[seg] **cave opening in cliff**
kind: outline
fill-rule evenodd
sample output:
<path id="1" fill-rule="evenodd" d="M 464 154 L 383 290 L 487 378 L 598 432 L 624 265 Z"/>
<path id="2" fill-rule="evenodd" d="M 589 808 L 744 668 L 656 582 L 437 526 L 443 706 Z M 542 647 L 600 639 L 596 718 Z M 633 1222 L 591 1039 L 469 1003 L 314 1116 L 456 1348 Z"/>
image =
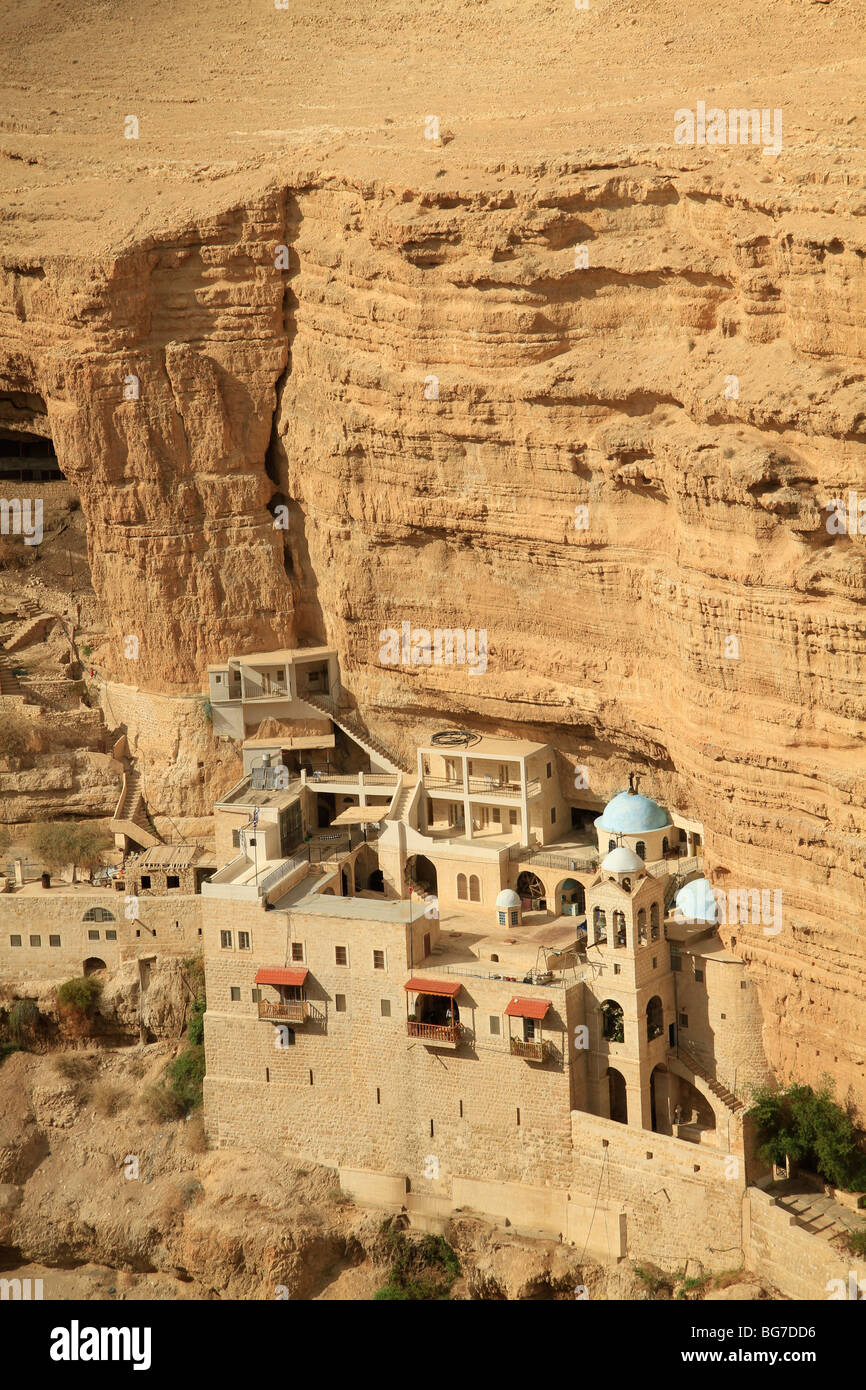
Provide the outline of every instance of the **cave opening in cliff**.
<path id="1" fill-rule="evenodd" d="M 0 482 L 43 482 L 66 481 L 59 464 L 53 443 L 50 438 L 37 434 L 0 427 Z"/>

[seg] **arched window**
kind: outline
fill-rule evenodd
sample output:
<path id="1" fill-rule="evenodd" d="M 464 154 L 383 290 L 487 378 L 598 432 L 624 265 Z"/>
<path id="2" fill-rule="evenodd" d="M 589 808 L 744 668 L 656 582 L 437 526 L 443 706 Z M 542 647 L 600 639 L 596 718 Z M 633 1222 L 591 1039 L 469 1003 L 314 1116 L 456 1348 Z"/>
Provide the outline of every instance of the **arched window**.
<path id="1" fill-rule="evenodd" d="M 465 874 L 461 873 L 457 875 L 457 895 L 458 899 L 464 900 L 468 898 L 467 887 L 467 878 Z"/>
<path id="2" fill-rule="evenodd" d="M 657 996 L 653 996 L 649 1001 L 646 1009 L 647 1031 L 647 1039 L 652 1040 L 660 1036 L 663 1031 L 663 1008 L 661 999 Z"/>
<path id="3" fill-rule="evenodd" d="M 606 920 L 606 914 L 602 908 L 596 907 L 593 914 L 593 918 L 594 936 L 595 942 L 605 943 L 607 941 Z"/>
<path id="4" fill-rule="evenodd" d="M 614 840 L 609 840 L 608 845 L 608 851 L 610 852 L 614 850 L 617 846 L 617 842 Z"/>
<path id="5" fill-rule="evenodd" d="M 662 846 L 662 852 L 663 856 L 667 855 L 669 851 L 669 842 L 667 837 L 663 837 Z"/>
<path id="6" fill-rule="evenodd" d="M 659 908 L 657 903 L 653 903 L 650 908 L 651 940 L 659 940 Z"/>
<path id="7" fill-rule="evenodd" d="M 613 1000 L 604 1000 L 600 1006 L 600 1010 L 602 1017 L 602 1029 L 603 1037 L 613 1042 L 624 1042 L 624 1023 L 622 1006 Z"/>
<path id="8" fill-rule="evenodd" d="M 641 860 L 646 860 L 646 846 L 644 841 L 637 841 L 635 848 L 635 852 Z"/>
<path id="9" fill-rule="evenodd" d="M 646 945 L 648 940 L 647 935 L 647 930 L 646 911 L 642 907 L 638 912 L 637 917 L 637 923 L 638 945 Z"/>
<path id="10" fill-rule="evenodd" d="M 626 947 L 626 925 L 625 916 L 622 911 L 616 910 L 613 915 L 614 943 L 615 947 Z"/>
<path id="11" fill-rule="evenodd" d="M 105 908 L 99 907 L 92 907 L 85 912 L 83 920 L 87 922 L 113 922 L 116 920 L 114 914 Z"/>
<path id="12" fill-rule="evenodd" d="M 471 875 L 469 879 L 469 900 L 476 902 L 481 902 L 480 881 L 478 875 Z"/>

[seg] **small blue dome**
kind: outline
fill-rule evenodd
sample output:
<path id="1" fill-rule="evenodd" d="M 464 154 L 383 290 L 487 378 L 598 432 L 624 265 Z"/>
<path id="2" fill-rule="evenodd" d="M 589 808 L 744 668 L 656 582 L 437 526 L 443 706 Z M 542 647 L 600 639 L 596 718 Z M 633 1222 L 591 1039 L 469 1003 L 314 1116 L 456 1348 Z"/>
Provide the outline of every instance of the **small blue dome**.
<path id="1" fill-rule="evenodd" d="M 718 919 L 718 907 L 709 881 L 702 877 L 689 882 L 680 889 L 675 898 L 675 915 L 680 922 L 695 922 L 716 923 Z"/>
<path id="2" fill-rule="evenodd" d="M 663 829 L 671 824 L 669 814 L 653 800 L 638 793 L 627 791 L 623 791 L 615 796 L 606 806 L 602 814 L 594 823 L 597 828 L 605 831 L 632 834 Z"/>

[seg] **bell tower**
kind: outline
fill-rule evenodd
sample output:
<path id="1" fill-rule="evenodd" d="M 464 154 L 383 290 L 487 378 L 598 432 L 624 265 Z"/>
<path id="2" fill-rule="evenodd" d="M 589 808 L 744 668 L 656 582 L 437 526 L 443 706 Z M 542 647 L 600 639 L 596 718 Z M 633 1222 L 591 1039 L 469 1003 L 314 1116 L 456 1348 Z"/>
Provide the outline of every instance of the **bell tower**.
<path id="1" fill-rule="evenodd" d="M 643 1129 L 670 1132 L 667 1113 L 670 1090 L 666 1063 L 667 1053 L 675 1034 L 675 996 L 669 949 L 663 926 L 665 912 L 663 882 L 647 871 L 642 860 L 628 847 L 620 845 L 605 857 L 587 894 L 587 961 L 592 971 L 586 981 L 588 1000 L 590 1095 L 595 1087 L 594 1113 Z"/>

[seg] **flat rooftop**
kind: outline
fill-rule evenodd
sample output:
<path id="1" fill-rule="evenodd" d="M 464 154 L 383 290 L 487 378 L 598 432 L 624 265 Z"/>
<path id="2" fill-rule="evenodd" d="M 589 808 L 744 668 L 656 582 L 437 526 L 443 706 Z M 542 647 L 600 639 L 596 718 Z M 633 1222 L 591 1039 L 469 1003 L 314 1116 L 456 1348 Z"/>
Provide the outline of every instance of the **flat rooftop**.
<path id="1" fill-rule="evenodd" d="M 448 746 L 429 743 L 419 746 L 421 752 L 442 755 L 448 757 L 455 756 L 473 758 L 523 758 L 550 748 L 551 744 L 491 736 L 482 736 L 478 741 L 468 745 Z"/>
<path id="2" fill-rule="evenodd" d="M 230 790 L 225 796 L 215 803 L 215 808 L 229 808 L 235 810 L 242 810 L 246 808 L 268 808 L 279 809 L 295 800 L 300 793 L 302 785 L 300 779 L 293 779 L 285 789 L 252 789 L 250 785 L 251 778 L 247 777 Z"/>
<path id="3" fill-rule="evenodd" d="M 328 658 L 337 656 L 336 649 L 324 647 L 312 647 L 310 648 L 280 649 L 269 652 L 261 652 L 231 657 L 219 663 L 208 665 L 208 671 L 223 671 L 230 665 L 276 665 Z"/>

